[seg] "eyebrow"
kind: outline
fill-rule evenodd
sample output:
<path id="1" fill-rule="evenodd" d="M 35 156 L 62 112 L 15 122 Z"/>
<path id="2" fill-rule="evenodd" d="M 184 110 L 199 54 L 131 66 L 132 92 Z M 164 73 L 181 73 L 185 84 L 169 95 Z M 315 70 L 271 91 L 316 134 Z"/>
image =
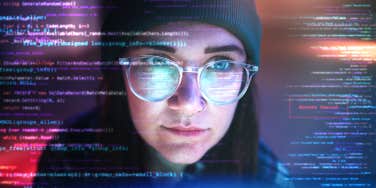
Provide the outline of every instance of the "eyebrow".
<path id="1" fill-rule="evenodd" d="M 138 46 L 135 48 L 149 48 L 157 50 L 164 51 L 172 53 L 175 53 L 176 51 L 176 49 L 172 47 L 168 46 L 156 45 L 148 45 L 146 46 Z"/>
<path id="2" fill-rule="evenodd" d="M 225 52 L 232 52 L 230 51 L 236 52 L 241 55 L 244 55 L 244 52 L 242 48 L 236 45 L 226 45 L 222 46 L 217 46 L 209 47 L 205 48 L 204 53 L 206 54 L 210 53 Z M 156 45 L 149 45 L 147 46 L 138 46 L 135 48 L 149 48 L 157 50 L 164 51 L 172 53 L 176 53 L 176 49 L 172 47 L 168 46 Z"/>
<path id="3" fill-rule="evenodd" d="M 205 48 L 205 49 L 204 53 L 208 53 L 225 52 L 231 52 L 231 51 L 239 53 L 240 55 L 244 55 L 244 53 L 243 49 L 236 45 L 226 45 L 222 46 L 218 46 L 210 47 Z"/>

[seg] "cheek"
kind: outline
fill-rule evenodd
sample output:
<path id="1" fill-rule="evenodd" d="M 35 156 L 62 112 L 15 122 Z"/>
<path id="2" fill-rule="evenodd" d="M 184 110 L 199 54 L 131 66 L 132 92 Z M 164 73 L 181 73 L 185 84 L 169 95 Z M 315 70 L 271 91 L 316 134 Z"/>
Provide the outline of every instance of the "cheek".
<path id="1" fill-rule="evenodd" d="M 233 119 L 235 110 L 237 105 L 236 103 L 234 104 L 232 104 L 224 106 L 217 106 L 213 107 L 213 110 L 211 114 L 211 118 L 213 122 L 213 127 L 215 130 L 216 138 L 218 139 L 222 138 L 229 128 Z"/>
<path id="2" fill-rule="evenodd" d="M 139 99 L 134 95 L 133 94 L 127 86 L 127 92 L 128 102 L 132 120 L 135 127 L 139 134 L 143 137 L 151 137 L 156 134 L 154 132 L 158 127 L 159 117 L 161 113 L 162 109 L 160 103 L 153 103 L 145 102 Z M 146 140 L 150 140 L 150 138 L 145 138 Z"/>
<path id="3" fill-rule="evenodd" d="M 138 122 L 142 120 L 146 121 L 150 121 L 154 120 L 154 119 L 159 112 L 158 111 L 159 107 L 158 103 L 151 103 L 143 101 L 134 95 L 129 86 L 127 80 L 125 80 L 127 93 L 128 102 L 130 111 L 131 111 L 131 116 L 134 123 Z"/>

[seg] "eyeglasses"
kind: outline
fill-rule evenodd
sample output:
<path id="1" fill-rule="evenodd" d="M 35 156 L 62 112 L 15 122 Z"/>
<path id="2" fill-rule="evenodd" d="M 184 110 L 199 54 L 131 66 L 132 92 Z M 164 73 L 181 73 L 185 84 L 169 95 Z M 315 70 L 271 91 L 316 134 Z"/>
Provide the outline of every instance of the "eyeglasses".
<path id="1" fill-rule="evenodd" d="M 179 87 L 182 81 L 183 73 L 192 73 L 197 74 L 197 80 L 200 91 L 203 97 L 209 102 L 219 105 L 223 105 L 232 103 L 240 99 L 245 93 L 251 81 L 252 77 L 258 70 L 258 66 L 248 64 L 225 59 L 217 60 L 211 60 L 201 67 L 187 66 L 181 67 L 177 61 L 164 57 L 153 55 L 146 55 L 142 56 L 123 58 L 119 58 L 119 62 L 126 74 L 131 91 L 139 98 L 145 101 L 152 102 L 157 102 L 165 100 L 173 96 Z"/>

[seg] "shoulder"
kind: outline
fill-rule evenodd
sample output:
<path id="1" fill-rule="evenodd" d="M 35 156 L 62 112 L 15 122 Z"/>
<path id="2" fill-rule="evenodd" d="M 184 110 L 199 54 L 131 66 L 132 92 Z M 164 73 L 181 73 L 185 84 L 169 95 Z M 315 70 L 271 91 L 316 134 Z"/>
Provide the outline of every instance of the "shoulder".
<path id="1" fill-rule="evenodd" d="M 272 151 L 264 142 L 260 141 L 258 151 L 258 161 L 256 179 L 265 182 L 276 185 L 280 187 L 287 188 L 294 188 L 293 184 L 289 181 L 286 179 L 290 176 L 289 175 L 288 171 L 284 166 L 278 159 Z"/>

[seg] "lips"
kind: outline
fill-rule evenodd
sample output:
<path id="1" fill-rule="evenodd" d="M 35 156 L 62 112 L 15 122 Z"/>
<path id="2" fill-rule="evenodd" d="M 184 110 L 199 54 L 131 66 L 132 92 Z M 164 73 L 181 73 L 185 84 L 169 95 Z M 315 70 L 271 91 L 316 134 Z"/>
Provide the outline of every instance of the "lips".
<path id="1" fill-rule="evenodd" d="M 206 129 L 192 126 L 187 127 L 180 125 L 176 126 L 170 127 L 161 126 L 162 128 L 170 133 L 175 135 L 182 136 L 190 137 L 199 136 L 203 135 L 209 131 L 209 130 L 207 127 Z"/>

